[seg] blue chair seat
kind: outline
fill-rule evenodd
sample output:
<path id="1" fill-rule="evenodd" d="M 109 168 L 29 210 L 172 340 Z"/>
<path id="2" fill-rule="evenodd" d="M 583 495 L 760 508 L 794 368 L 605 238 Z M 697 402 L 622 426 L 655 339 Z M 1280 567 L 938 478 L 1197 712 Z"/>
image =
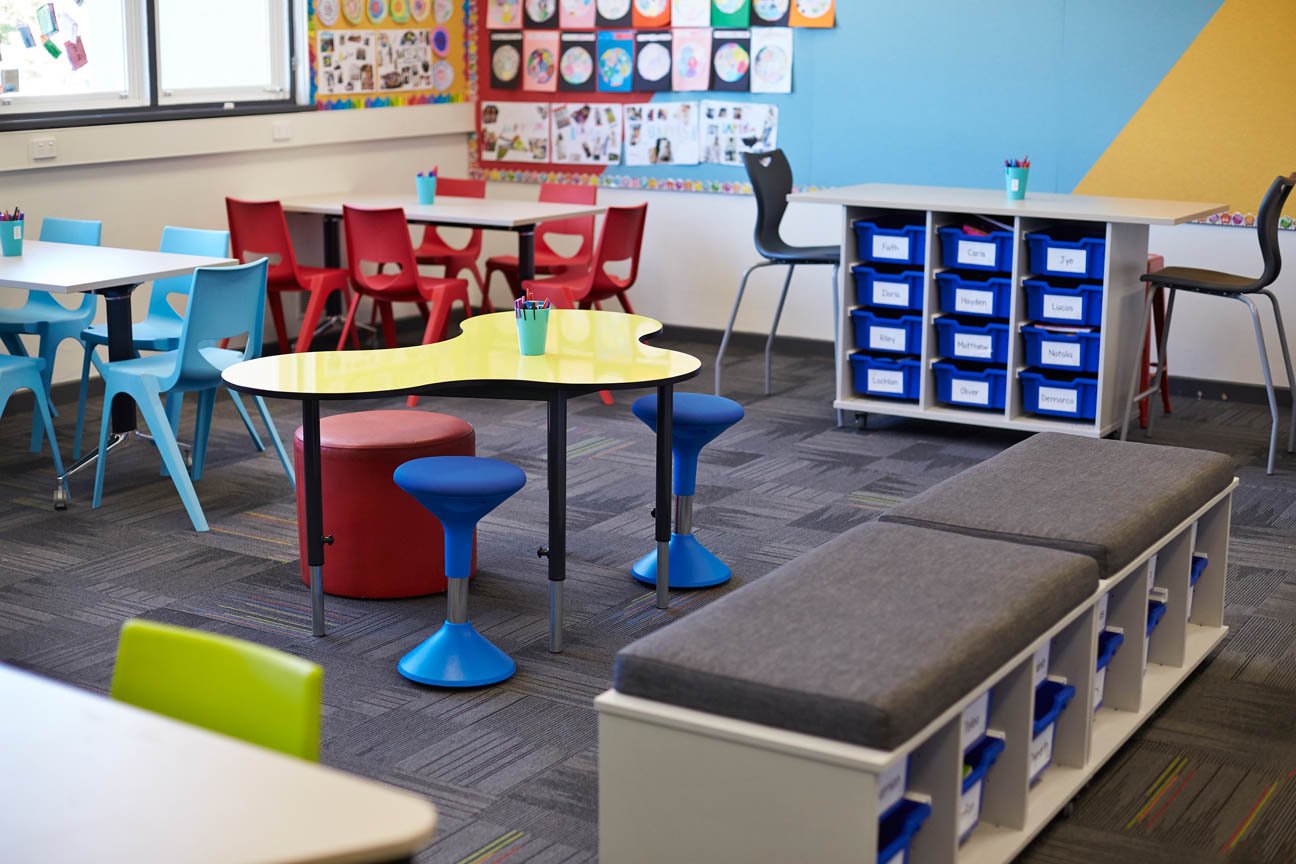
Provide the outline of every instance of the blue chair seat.
<path id="1" fill-rule="evenodd" d="M 733 400 L 708 394 L 686 393 L 676 393 L 673 402 L 673 431 L 683 431 L 683 427 L 720 427 L 720 432 L 744 418 L 744 411 L 741 405 Z M 657 398 L 655 393 L 640 398 L 633 403 L 632 410 L 635 415 L 656 432 Z"/>
<path id="2" fill-rule="evenodd" d="M 174 373 L 178 359 L 178 354 L 174 350 L 111 363 L 113 373 L 164 378 Z M 245 359 L 243 352 L 215 347 L 205 347 L 198 350 L 205 361 L 217 370 L 222 371 Z M 180 390 L 211 387 L 211 382 L 198 379 L 191 382 L 181 378 L 173 389 Z M 189 388 L 190 383 L 197 386 Z"/>
<path id="3" fill-rule="evenodd" d="M 511 496 L 525 485 L 526 475 L 522 469 L 512 464 L 488 458 L 464 456 L 438 456 L 412 460 L 399 466 L 394 473 L 394 480 L 399 487 L 423 501 L 423 496 L 435 496 L 439 498 L 495 498 Z"/>
<path id="4" fill-rule="evenodd" d="M 40 320 L 33 320 L 31 311 L 21 307 L 0 309 L 0 325 L 4 325 L 6 331 L 33 335 L 41 332 L 51 323 L 79 322 L 85 318 L 85 312 L 80 308 L 68 308 L 56 302 L 40 307 Z"/>
<path id="5" fill-rule="evenodd" d="M 133 343 L 136 350 L 159 351 L 174 351 L 178 346 L 182 328 L 182 320 L 164 321 L 146 319 L 134 324 L 132 330 Z M 106 324 L 95 324 L 83 329 L 80 339 L 88 345 L 108 345 L 108 337 Z"/>

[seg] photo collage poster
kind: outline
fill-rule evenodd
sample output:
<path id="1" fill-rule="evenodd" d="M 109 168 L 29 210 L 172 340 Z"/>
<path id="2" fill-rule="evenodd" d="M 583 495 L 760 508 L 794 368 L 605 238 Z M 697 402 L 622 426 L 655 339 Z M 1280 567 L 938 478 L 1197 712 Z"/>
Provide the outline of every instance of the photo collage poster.
<path id="1" fill-rule="evenodd" d="M 625 113 L 626 166 L 675 165 L 698 165 L 700 160 L 699 120 L 701 104 L 694 102 L 653 103 L 626 105 Z"/>
<path id="2" fill-rule="evenodd" d="M 778 109 L 775 105 L 756 103 L 706 100 L 701 102 L 701 122 L 702 158 L 704 162 L 738 166 L 742 164 L 742 154 L 749 152 L 768 151 L 777 148 Z"/>
<path id="3" fill-rule="evenodd" d="M 484 102 L 481 106 L 481 157 L 483 161 L 543 162 L 551 162 L 550 137 L 550 106 L 546 103 L 520 102 Z"/>
<path id="4" fill-rule="evenodd" d="M 622 165 L 623 105 L 618 103 L 564 103 L 550 106 L 553 152 L 553 162 L 563 164 L 600 165 Z"/>

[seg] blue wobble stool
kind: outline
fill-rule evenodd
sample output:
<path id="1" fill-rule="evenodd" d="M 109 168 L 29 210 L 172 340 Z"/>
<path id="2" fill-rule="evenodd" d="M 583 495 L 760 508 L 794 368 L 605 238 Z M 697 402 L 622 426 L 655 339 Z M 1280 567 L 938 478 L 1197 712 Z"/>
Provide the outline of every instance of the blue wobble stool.
<path id="1" fill-rule="evenodd" d="M 676 393 L 673 398 L 672 448 L 673 452 L 673 490 L 676 497 L 674 527 L 669 544 L 669 588 L 705 588 L 725 583 L 731 576 L 731 569 L 702 545 L 692 533 L 692 505 L 695 492 L 697 467 L 700 450 L 744 417 L 744 410 L 738 402 L 719 396 L 693 393 Z M 657 578 L 657 553 L 655 549 L 633 565 L 632 574 L 641 582 L 655 586 Z M 632 404 L 633 413 L 656 432 L 657 395 L 643 396 Z"/>
<path id="2" fill-rule="evenodd" d="M 516 669 L 515 661 L 475 630 L 468 617 L 468 578 L 471 566 L 475 526 L 482 518 L 525 485 L 526 475 L 519 467 L 494 459 L 463 456 L 439 456 L 415 459 L 398 466 L 393 476 L 395 483 L 437 517 L 444 529 L 445 574 L 447 578 L 447 618 L 439 631 L 405 655 L 398 663 L 399 674 L 418 683 L 446 687 L 474 687 L 497 683 L 511 677 Z"/>

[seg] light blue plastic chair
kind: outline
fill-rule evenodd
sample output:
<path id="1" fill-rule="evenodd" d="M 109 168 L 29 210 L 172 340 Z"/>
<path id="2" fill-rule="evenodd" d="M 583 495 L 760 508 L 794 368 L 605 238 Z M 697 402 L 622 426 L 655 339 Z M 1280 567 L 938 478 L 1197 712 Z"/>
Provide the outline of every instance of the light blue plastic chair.
<path id="1" fill-rule="evenodd" d="M 28 357 L 19 335 L 34 335 L 40 337 L 39 356 L 44 362 L 40 373 L 47 397 L 50 391 L 51 378 L 58 346 L 66 339 L 76 339 L 84 328 L 92 321 L 96 311 L 97 295 L 89 292 L 84 294 L 78 306 L 69 309 L 47 292 L 31 291 L 22 307 L 0 310 L 0 339 L 11 356 Z M 96 246 L 101 243 L 102 223 L 96 220 L 79 220 L 47 217 L 41 222 L 40 241 Z M 33 420 L 31 452 L 40 452 L 42 428 L 38 417 Z M 55 417 L 58 413 L 50 406 Z"/>
<path id="2" fill-rule="evenodd" d="M 201 479 L 216 392 L 223 386 L 221 372 L 233 364 L 259 356 L 262 338 L 267 268 L 266 258 L 246 265 L 196 269 L 177 350 L 103 365 L 105 407 L 120 393 L 135 400 L 196 531 L 209 530 L 192 482 Z M 162 393 L 198 393 L 192 473 L 186 471 L 172 425 L 162 401 Z M 100 426 L 99 451 L 92 507 L 100 507 L 112 413 L 104 410 Z M 262 398 L 252 397 L 289 481 L 295 486 L 293 467 Z M 242 351 L 217 347 L 223 339 L 247 335 L 247 345 Z"/>
<path id="3" fill-rule="evenodd" d="M 64 475 L 64 469 L 60 452 L 55 438 L 48 397 L 44 389 L 41 373 L 42 362 L 39 358 L 19 357 L 0 355 L 0 416 L 10 396 L 16 391 L 22 389 L 30 389 L 35 397 L 35 412 L 36 422 L 49 439 L 55 468 L 59 477 Z"/>
<path id="4" fill-rule="evenodd" d="M 146 317 L 133 325 L 133 347 L 135 351 L 175 351 L 178 347 L 183 321 L 183 315 L 176 311 L 169 301 L 174 294 L 188 296 L 194 277 L 192 272 L 184 275 L 155 280 L 152 285 Z M 229 232 L 168 226 L 163 229 L 160 251 L 164 252 L 212 257 L 227 257 L 229 253 Z M 79 334 L 84 350 L 72 459 L 79 460 L 81 453 L 90 368 L 92 362 L 102 375 L 103 364 L 95 349 L 108 344 L 107 324 L 93 324 Z M 228 392 L 258 451 L 264 451 L 264 446 L 239 396 L 234 390 Z M 168 413 L 172 418 L 173 431 L 177 431 L 184 393 L 175 392 L 168 396 L 166 405 Z"/>

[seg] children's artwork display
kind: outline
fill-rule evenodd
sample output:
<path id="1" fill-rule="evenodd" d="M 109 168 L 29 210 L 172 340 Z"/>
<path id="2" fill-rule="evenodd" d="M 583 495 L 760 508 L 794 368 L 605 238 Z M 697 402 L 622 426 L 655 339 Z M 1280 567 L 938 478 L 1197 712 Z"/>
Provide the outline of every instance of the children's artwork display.
<path id="1" fill-rule="evenodd" d="M 751 12 L 751 25 L 756 26 L 787 26 L 789 22 L 791 0 L 753 0 Z"/>
<path id="2" fill-rule="evenodd" d="M 523 90 L 536 92 L 555 92 L 558 87 L 558 63 L 559 33 L 551 31 L 529 31 L 524 32 L 523 49 L 524 62 L 523 69 Z"/>
<path id="3" fill-rule="evenodd" d="M 672 31 L 668 30 L 640 31 L 635 36 L 635 64 L 633 89 L 637 92 L 653 92 L 670 91 L 672 84 L 671 68 L 672 64 Z"/>
<path id="4" fill-rule="evenodd" d="M 553 162 L 586 165 L 621 165 L 622 105 L 617 103 L 592 104 L 588 103 L 569 103 L 550 106 L 553 153 Z"/>
<path id="5" fill-rule="evenodd" d="M 751 0 L 712 0 L 711 25 L 715 27 L 747 27 L 750 23 Z"/>
<path id="6" fill-rule="evenodd" d="M 671 25 L 676 28 L 687 28 L 710 27 L 711 23 L 711 0 L 672 0 L 671 19 Z"/>
<path id="7" fill-rule="evenodd" d="M 751 49 L 752 41 L 751 30 L 713 30 L 712 35 L 712 71 L 710 89 L 714 91 L 742 92 L 751 90 Z"/>
<path id="8" fill-rule="evenodd" d="M 559 24 L 558 0 L 524 0 L 524 27 L 528 29 L 543 28 L 556 28 Z"/>
<path id="9" fill-rule="evenodd" d="M 632 91 L 634 75 L 634 31 L 600 31 L 598 35 L 596 64 L 598 76 L 597 89 L 601 92 L 618 92 L 627 93 Z"/>
<path id="10" fill-rule="evenodd" d="M 596 90 L 595 55 L 597 44 L 597 34 L 591 30 L 586 32 L 563 32 L 560 37 L 559 56 L 559 76 L 558 89 L 563 92 L 590 92 Z"/>
<path id="11" fill-rule="evenodd" d="M 514 102 L 490 102 L 481 104 L 481 160 L 487 161 L 550 162 L 550 107 L 547 103 Z"/>
<path id="12" fill-rule="evenodd" d="M 699 124 L 700 107 L 698 102 L 651 103 L 627 105 L 625 109 L 625 165 L 632 166 L 673 165 L 696 165 L 700 163 Z"/>
<path id="13" fill-rule="evenodd" d="M 633 0 L 632 21 L 634 28 L 661 28 L 671 25 L 671 15 L 670 0 Z"/>
<path id="14" fill-rule="evenodd" d="M 751 31 L 751 52 L 752 64 L 750 90 L 754 93 L 792 93 L 793 34 L 789 28 L 777 27 L 754 27 Z"/>
<path id="15" fill-rule="evenodd" d="M 517 89 L 521 82 L 523 38 L 521 31 L 503 31 L 489 33 L 490 54 L 489 61 L 491 87 L 495 89 L 510 90 Z"/>
<path id="16" fill-rule="evenodd" d="M 376 50 L 377 60 L 377 84 L 379 90 L 409 90 L 448 89 L 449 82 L 435 80 L 431 44 L 431 30 L 377 30 Z"/>
<path id="17" fill-rule="evenodd" d="M 789 12 L 789 24 L 794 27 L 821 28 L 832 28 L 835 24 L 835 0 L 792 0 Z"/>
<path id="18" fill-rule="evenodd" d="M 633 22 L 632 0 L 596 0 L 596 25 L 600 28 L 615 28 L 630 27 Z"/>
<path id="19" fill-rule="evenodd" d="M 757 103 L 706 100 L 701 102 L 702 162 L 741 166 L 742 153 L 767 151 L 777 147 L 778 108 L 773 105 Z"/>
<path id="20" fill-rule="evenodd" d="M 521 29 L 523 24 L 523 16 L 521 0 L 483 0 L 486 7 L 486 21 L 488 29 Z"/>
<path id="21" fill-rule="evenodd" d="M 709 89 L 711 73 L 712 30 L 704 28 L 678 29 L 673 30 L 672 89 L 677 92 L 688 92 L 705 91 Z"/>
<path id="22" fill-rule="evenodd" d="M 374 47 L 374 33 L 370 31 L 321 31 L 317 34 L 318 44 L 318 70 L 316 84 L 317 92 L 326 95 L 375 91 L 376 85 Z"/>

